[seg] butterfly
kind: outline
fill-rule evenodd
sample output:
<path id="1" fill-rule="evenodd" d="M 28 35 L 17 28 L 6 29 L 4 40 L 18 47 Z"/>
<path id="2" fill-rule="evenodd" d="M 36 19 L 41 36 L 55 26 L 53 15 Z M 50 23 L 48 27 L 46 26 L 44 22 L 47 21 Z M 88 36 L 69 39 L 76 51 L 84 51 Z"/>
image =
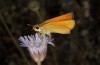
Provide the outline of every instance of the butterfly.
<path id="1" fill-rule="evenodd" d="M 73 13 L 71 12 L 69 13 L 67 13 L 63 15 L 56 17 L 50 19 L 43 22 L 44 23 L 37 24 L 33 26 L 33 30 L 34 30 L 42 34 L 46 34 L 50 36 L 51 36 L 51 33 L 55 33 L 64 34 L 70 34 L 71 30 L 74 28 L 75 24 L 75 20 L 73 20 Z"/>

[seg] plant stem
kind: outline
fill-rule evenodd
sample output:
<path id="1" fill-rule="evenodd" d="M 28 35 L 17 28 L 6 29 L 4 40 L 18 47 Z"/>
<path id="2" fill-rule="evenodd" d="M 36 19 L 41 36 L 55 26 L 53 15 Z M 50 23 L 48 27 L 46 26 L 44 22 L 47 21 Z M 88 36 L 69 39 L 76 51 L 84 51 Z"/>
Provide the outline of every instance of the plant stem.
<path id="1" fill-rule="evenodd" d="M 54 51 L 54 50 L 51 46 L 51 52 L 52 50 L 53 57 L 55 64 L 56 65 L 58 65 L 56 54 Z"/>
<path id="2" fill-rule="evenodd" d="M 41 61 L 39 61 L 38 60 L 37 65 L 41 65 Z"/>
<path id="3" fill-rule="evenodd" d="M 26 62 L 28 64 L 26 65 L 31 65 L 28 61 L 25 55 L 20 47 L 19 48 L 18 41 L 16 41 L 16 40 L 10 31 L 10 30 L 7 25 L 5 21 L 1 15 L 0 16 L 1 21 L 5 28 L 12 40 L 14 44 L 17 48 Z M 1 14 L 1 13 L 0 12 L 0 14 Z"/>
<path id="4" fill-rule="evenodd" d="M 40 20 L 41 23 L 43 21 L 40 14 L 38 10 L 34 12 L 38 13 L 37 14 Z"/>

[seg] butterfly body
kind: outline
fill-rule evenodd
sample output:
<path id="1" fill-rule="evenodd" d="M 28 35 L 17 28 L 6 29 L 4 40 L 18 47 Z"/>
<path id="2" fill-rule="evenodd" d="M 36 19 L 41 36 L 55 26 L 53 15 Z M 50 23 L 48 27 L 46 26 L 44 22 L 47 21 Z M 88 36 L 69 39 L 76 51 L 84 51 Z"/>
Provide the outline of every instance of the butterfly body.
<path id="1" fill-rule="evenodd" d="M 34 30 L 42 34 L 45 34 L 50 35 L 50 33 L 55 33 L 66 34 L 70 34 L 70 31 L 74 28 L 75 24 L 75 21 L 73 19 L 73 13 L 67 13 L 69 14 L 64 14 L 64 15 L 53 18 L 46 21 L 40 24 L 37 24 L 33 26 L 33 30 Z"/>

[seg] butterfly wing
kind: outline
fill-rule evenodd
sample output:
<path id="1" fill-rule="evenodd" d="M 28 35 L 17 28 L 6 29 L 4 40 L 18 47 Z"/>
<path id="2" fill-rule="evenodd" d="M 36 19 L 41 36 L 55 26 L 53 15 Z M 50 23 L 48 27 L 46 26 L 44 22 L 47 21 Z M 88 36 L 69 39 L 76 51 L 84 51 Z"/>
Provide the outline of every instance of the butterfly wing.
<path id="1" fill-rule="evenodd" d="M 48 23 L 61 21 L 66 20 L 72 20 L 73 18 L 73 13 L 71 12 L 72 13 L 68 13 L 54 18 L 48 20 L 40 24 L 39 26 L 42 26 Z"/>
<path id="2" fill-rule="evenodd" d="M 70 34 L 70 29 L 67 28 L 62 26 L 56 26 L 52 25 L 52 27 L 48 27 L 47 31 L 51 33 L 55 33 L 66 34 Z"/>
<path id="3" fill-rule="evenodd" d="M 65 34 L 69 34 L 71 30 L 72 30 L 75 25 L 75 21 L 73 20 L 64 20 L 66 21 L 61 21 L 48 23 L 41 27 L 43 28 L 47 31 L 51 33 L 56 33 Z"/>

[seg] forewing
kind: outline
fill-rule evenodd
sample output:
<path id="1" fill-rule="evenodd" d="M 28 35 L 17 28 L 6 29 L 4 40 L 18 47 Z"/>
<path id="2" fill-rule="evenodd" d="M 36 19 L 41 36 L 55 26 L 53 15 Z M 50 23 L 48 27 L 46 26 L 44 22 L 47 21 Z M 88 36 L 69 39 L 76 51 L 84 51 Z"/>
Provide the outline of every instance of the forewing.
<path id="1" fill-rule="evenodd" d="M 43 27 L 47 28 L 48 27 L 53 26 L 51 25 L 57 26 L 61 26 L 71 29 L 73 29 L 75 25 L 75 21 L 73 20 L 67 20 L 63 21 L 55 22 L 48 23 L 42 26 Z"/>
<path id="2" fill-rule="evenodd" d="M 72 20 L 73 18 L 73 13 L 71 12 L 72 13 L 68 13 L 57 17 L 53 18 L 50 19 L 45 21 L 46 22 L 41 23 L 40 26 L 42 26 L 48 23 L 55 22 L 57 22 L 67 20 Z"/>
<path id="3" fill-rule="evenodd" d="M 65 34 L 69 34 L 71 29 L 73 29 L 74 25 L 75 25 L 75 21 L 73 20 L 69 20 L 65 21 L 62 21 L 49 23 L 44 25 L 45 26 L 41 26 L 44 28 L 48 31 L 52 33 L 58 33 Z"/>
<path id="4" fill-rule="evenodd" d="M 45 28 L 46 30 L 47 31 L 51 33 L 55 33 L 66 34 L 70 34 L 70 29 L 66 28 L 67 27 L 59 26 L 52 25 L 50 26 L 49 26 Z"/>

